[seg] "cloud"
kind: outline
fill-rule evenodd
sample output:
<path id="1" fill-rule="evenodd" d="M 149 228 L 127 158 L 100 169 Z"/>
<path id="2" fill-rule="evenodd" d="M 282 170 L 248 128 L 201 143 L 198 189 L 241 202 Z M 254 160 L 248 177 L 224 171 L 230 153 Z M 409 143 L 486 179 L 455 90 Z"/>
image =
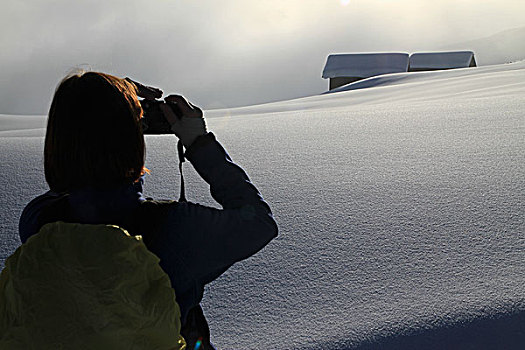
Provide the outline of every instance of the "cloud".
<path id="1" fill-rule="evenodd" d="M 236 106 L 290 98 L 323 92 L 327 84 L 320 76 L 327 54 L 335 52 L 431 49 L 450 41 L 465 41 L 491 34 L 499 30 L 518 26 L 525 6 L 519 1 L 490 2 L 463 0 L 437 2 L 428 0 L 352 0 L 346 6 L 339 0 L 272 0 L 260 1 L 240 0 L 202 1 L 179 0 L 117 0 L 113 1 L 23 0 L 4 3 L 0 18 L 0 66 L 0 113 L 46 113 L 55 85 L 71 69 L 81 64 L 89 64 L 95 69 L 123 76 L 129 75 L 146 83 L 158 85 L 168 91 L 183 93 L 205 107 Z"/>

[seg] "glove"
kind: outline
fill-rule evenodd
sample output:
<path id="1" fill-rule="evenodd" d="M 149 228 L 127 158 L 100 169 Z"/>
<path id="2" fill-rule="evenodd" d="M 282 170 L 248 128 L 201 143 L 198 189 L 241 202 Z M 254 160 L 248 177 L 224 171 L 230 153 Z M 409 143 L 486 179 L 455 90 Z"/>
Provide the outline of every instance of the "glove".
<path id="1" fill-rule="evenodd" d="M 161 104 L 160 107 L 171 126 L 171 129 L 182 142 L 187 149 L 194 142 L 196 138 L 207 133 L 206 123 L 201 109 L 187 101 L 183 96 L 177 95 L 170 95 L 164 99 L 167 104 Z"/>
<path id="2" fill-rule="evenodd" d="M 171 129 L 175 134 L 182 142 L 185 147 L 187 148 L 194 142 L 196 138 L 207 133 L 207 130 L 205 120 L 203 117 L 199 118 L 193 118 L 182 116 L 178 121 L 171 125 Z"/>

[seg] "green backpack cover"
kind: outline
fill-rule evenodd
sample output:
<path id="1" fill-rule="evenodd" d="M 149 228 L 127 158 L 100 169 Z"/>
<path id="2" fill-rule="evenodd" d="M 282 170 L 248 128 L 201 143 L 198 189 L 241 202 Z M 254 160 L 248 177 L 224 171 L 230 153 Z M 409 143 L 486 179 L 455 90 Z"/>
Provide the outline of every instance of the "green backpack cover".
<path id="1" fill-rule="evenodd" d="M 95 225 L 55 222 L 44 225 L 40 231 L 17 249 L 6 261 L 5 267 L 0 276 L 0 349 L 157 349 L 161 350 L 184 349 L 186 344 L 180 334 L 180 312 L 169 278 L 159 265 L 159 259 L 146 248 L 140 236 L 131 236 L 124 230 L 116 226 L 106 225 Z"/>

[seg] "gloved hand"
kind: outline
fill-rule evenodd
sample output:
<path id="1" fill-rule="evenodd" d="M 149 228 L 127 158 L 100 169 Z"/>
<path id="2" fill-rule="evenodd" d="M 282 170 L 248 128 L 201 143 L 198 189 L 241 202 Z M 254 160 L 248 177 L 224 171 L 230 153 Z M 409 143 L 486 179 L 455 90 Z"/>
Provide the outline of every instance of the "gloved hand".
<path id="1" fill-rule="evenodd" d="M 183 96 L 177 95 L 170 95 L 164 99 L 167 104 L 161 104 L 160 107 L 171 126 L 172 130 L 178 138 L 182 141 L 183 145 L 187 148 L 194 142 L 197 137 L 207 133 L 206 123 L 201 109 L 187 101 Z"/>

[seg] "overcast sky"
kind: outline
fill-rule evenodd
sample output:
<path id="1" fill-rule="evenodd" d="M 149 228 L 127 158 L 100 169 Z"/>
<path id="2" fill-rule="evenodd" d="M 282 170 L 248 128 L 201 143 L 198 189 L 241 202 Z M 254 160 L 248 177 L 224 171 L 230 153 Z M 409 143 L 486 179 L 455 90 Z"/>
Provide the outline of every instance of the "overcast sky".
<path id="1" fill-rule="evenodd" d="M 440 48 L 449 43 L 466 41 L 491 35 L 503 30 L 525 26 L 525 0 L 515 0 L 219 0 L 10 0 L 2 4 L 0 15 L 0 114 L 46 114 L 54 89 L 61 78 L 76 67 L 87 67 L 121 76 L 129 76 L 145 83 L 159 86 L 166 92 L 181 93 L 205 108 L 219 108 L 260 103 L 316 94 L 326 90 L 328 83 L 320 77 L 326 58 L 329 53 L 390 51 L 410 52 Z"/>

